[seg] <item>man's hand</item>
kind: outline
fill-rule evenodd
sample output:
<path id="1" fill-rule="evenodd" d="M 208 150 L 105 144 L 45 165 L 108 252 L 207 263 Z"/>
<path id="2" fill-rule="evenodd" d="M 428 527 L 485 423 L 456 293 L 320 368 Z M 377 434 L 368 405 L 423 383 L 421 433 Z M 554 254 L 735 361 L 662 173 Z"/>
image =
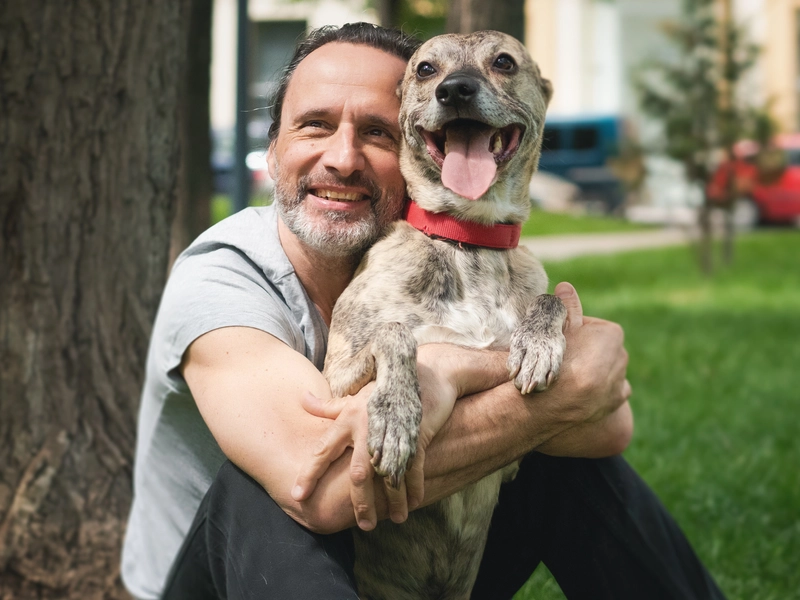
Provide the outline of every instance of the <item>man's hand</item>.
<path id="1" fill-rule="evenodd" d="M 620 325 L 600 319 L 584 316 L 580 300 L 573 286 L 563 281 L 556 286 L 555 293 L 564 303 L 568 311 L 564 334 L 568 342 L 562 374 L 553 391 L 562 399 L 561 409 L 572 424 L 569 428 L 537 447 L 537 451 L 553 455 L 584 457 L 600 457 L 621 452 L 627 445 L 632 434 L 633 422 L 628 400 L 631 394 L 631 387 L 626 377 L 628 354 L 624 347 L 624 333 Z"/>
<path id="2" fill-rule="evenodd" d="M 302 502 L 310 496 L 319 480 L 333 462 L 339 458 L 349 446 L 353 451 L 350 464 L 351 498 L 357 525 L 366 531 L 374 528 L 377 521 L 374 494 L 374 470 L 367 448 L 367 416 L 366 405 L 376 383 L 371 382 L 355 395 L 342 398 L 334 398 L 326 402 L 309 393 L 302 400 L 303 408 L 312 415 L 334 420 L 317 443 L 311 459 L 304 464 L 291 493 L 295 501 Z M 390 501 L 390 515 L 396 519 L 395 513 L 404 510 L 388 496 L 391 487 L 387 485 L 387 497 Z M 395 495 L 406 494 L 404 482 Z"/>
<path id="3" fill-rule="evenodd" d="M 367 530 L 374 528 L 376 521 L 374 485 L 385 485 L 383 490 L 388 502 L 390 518 L 397 524 L 406 520 L 409 508 L 413 510 L 422 503 L 424 496 L 424 475 L 425 453 L 428 446 L 450 416 L 457 397 L 490 389 L 506 381 L 508 376 L 504 366 L 506 353 L 476 350 L 445 344 L 426 344 L 419 347 L 417 370 L 420 384 L 423 413 L 417 449 L 399 489 L 394 489 L 385 482 L 374 481 L 374 470 L 366 449 L 367 425 L 366 404 L 375 383 L 369 384 L 355 395 L 324 402 L 309 394 L 303 399 L 303 406 L 310 414 L 335 421 L 319 441 L 311 459 L 304 464 L 292 492 L 292 497 L 299 502 L 311 496 L 319 479 L 334 461 L 342 455 L 348 447 L 354 448 L 350 466 L 351 498 L 357 522 L 360 528 Z"/>
<path id="4" fill-rule="evenodd" d="M 351 497 L 357 523 L 361 529 L 370 530 L 377 524 L 374 485 L 382 485 L 375 478 L 375 472 L 367 450 L 367 403 L 374 387 L 374 381 L 354 395 L 325 402 L 308 393 L 303 400 L 303 408 L 313 415 L 335 420 L 319 441 L 312 457 L 302 468 L 292 492 L 292 498 L 301 502 L 311 495 L 319 479 L 349 446 L 353 448 L 350 467 Z M 387 499 L 390 517 L 394 522 L 401 523 L 407 519 L 409 508 L 414 509 L 421 503 L 424 496 L 424 471 L 425 449 L 450 415 L 457 397 L 457 387 L 451 379 L 453 373 L 442 367 L 442 361 L 437 361 L 432 350 L 423 346 L 418 352 L 418 367 L 423 413 L 416 452 L 399 488 L 395 489 L 384 480 L 384 493 Z"/>

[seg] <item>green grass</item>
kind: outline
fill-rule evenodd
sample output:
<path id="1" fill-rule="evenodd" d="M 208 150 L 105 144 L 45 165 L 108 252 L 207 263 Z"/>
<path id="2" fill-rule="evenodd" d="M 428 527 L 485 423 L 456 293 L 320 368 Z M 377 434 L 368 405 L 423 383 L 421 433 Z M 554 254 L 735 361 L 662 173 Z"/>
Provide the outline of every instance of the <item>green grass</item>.
<path id="1" fill-rule="evenodd" d="M 738 239 L 736 263 L 708 279 L 700 275 L 690 248 L 678 248 L 572 260 L 547 266 L 552 283 L 567 279 L 575 285 L 581 296 L 585 313 L 617 321 L 625 327 L 636 424 L 635 438 L 625 455 L 670 510 L 729 599 L 783 600 L 800 597 L 800 390 L 800 234 L 788 230 L 753 234 Z M 517 600 L 564 598 L 547 570 L 541 567 L 518 596 Z"/>
<path id="2" fill-rule="evenodd" d="M 233 211 L 233 201 L 230 196 L 223 194 L 217 194 L 212 199 L 210 209 L 212 225 L 231 215 Z M 271 203 L 271 196 L 266 194 L 251 196 L 249 206 L 262 206 Z"/>
<path id="3" fill-rule="evenodd" d="M 643 225 L 630 223 L 619 217 L 590 215 L 575 215 L 547 212 L 537 209 L 533 209 L 527 222 L 523 225 L 522 236 L 534 236 L 591 233 L 611 233 L 631 231 L 642 231 L 651 227 Z"/>

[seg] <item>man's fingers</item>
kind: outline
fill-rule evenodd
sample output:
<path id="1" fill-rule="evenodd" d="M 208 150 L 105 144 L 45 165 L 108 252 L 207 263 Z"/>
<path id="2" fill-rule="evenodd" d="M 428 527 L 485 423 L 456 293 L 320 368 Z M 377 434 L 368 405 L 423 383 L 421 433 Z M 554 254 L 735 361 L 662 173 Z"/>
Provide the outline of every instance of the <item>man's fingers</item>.
<path id="1" fill-rule="evenodd" d="M 314 395 L 308 390 L 303 396 L 300 403 L 306 412 L 318 417 L 333 419 L 337 418 L 346 404 L 348 398 L 332 398 L 326 401 L 319 398 Z"/>
<path id="2" fill-rule="evenodd" d="M 401 478 L 399 487 L 396 489 L 391 486 L 388 478 L 384 478 L 384 487 L 388 503 L 389 516 L 394 523 L 403 523 L 408 517 L 408 508 L 407 490 L 405 481 Z"/>
<path id="3" fill-rule="evenodd" d="M 375 507 L 374 490 L 374 472 L 365 443 L 356 443 L 351 461 L 350 471 L 351 485 L 351 499 L 357 524 L 360 529 L 367 531 L 374 529 L 377 523 L 377 515 Z"/>
<path id="4" fill-rule="evenodd" d="M 339 458 L 352 443 L 352 434 L 345 428 L 334 425 L 318 441 L 312 457 L 301 469 L 291 493 L 294 500 L 302 501 L 308 498 L 314 490 L 318 481 L 324 474 L 332 463 Z"/>
<path id="5" fill-rule="evenodd" d="M 424 498 L 424 473 L 425 451 L 418 446 L 417 452 L 412 460 L 405 474 L 405 482 L 407 491 L 408 507 L 412 510 L 418 507 L 422 502 Z"/>
<path id="6" fill-rule="evenodd" d="M 582 326 L 583 324 L 583 312 L 581 302 L 575 289 L 569 282 L 561 282 L 554 288 L 554 295 L 560 298 L 567 309 L 567 317 L 565 329 L 569 329 Z"/>
<path id="7" fill-rule="evenodd" d="M 632 388 L 628 380 L 626 378 L 623 383 L 622 394 L 624 400 L 627 402 L 632 394 Z"/>

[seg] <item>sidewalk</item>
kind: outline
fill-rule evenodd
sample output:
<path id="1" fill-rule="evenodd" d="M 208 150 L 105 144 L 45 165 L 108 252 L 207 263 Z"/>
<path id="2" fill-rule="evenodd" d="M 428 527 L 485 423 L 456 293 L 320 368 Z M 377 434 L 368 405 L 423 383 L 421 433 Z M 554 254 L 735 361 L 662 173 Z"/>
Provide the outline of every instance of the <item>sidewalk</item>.
<path id="1" fill-rule="evenodd" d="M 639 249 L 655 248 L 687 244 L 696 238 L 691 229 L 671 227 L 649 231 L 594 234 L 584 234 L 532 237 L 521 238 L 520 243 L 530 249 L 536 257 L 543 261 L 552 261 L 563 260 L 585 255 L 609 254 Z"/>

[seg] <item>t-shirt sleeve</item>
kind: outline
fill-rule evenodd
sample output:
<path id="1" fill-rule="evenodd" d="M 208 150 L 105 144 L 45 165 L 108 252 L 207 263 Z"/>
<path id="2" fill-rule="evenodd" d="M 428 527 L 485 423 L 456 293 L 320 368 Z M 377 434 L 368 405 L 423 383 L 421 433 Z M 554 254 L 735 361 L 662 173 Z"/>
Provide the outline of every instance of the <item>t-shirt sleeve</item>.
<path id="1" fill-rule="evenodd" d="M 278 287 L 268 279 L 262 270 L 240 251 L 230 246 L 219 245 L 206 251 L 186 255 L 175 265 L 165 288 L 153 333 L 154 339 L 161 339 L 165 372 L 173 376 L 188 346 L 201 335 L 222 327 L 237 326 L 252 327 L 269 333 L 299 352 L 304 354 L 305 344 L 302 334 Z"/>

